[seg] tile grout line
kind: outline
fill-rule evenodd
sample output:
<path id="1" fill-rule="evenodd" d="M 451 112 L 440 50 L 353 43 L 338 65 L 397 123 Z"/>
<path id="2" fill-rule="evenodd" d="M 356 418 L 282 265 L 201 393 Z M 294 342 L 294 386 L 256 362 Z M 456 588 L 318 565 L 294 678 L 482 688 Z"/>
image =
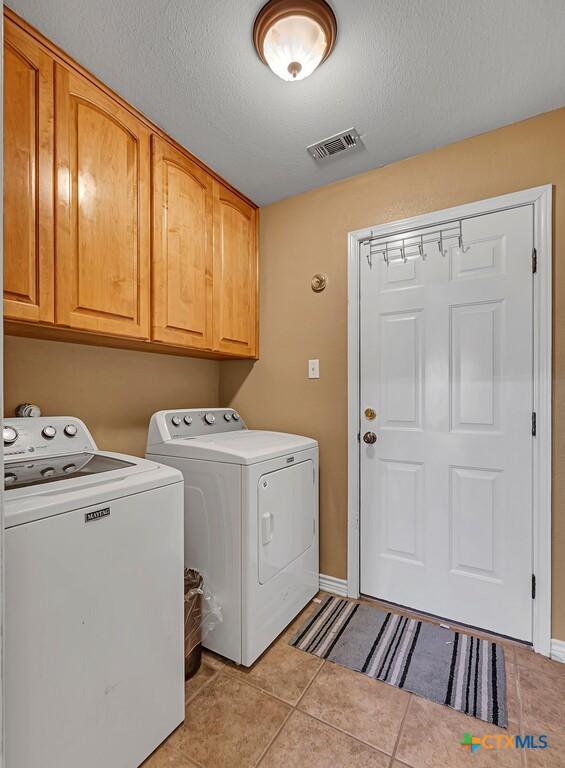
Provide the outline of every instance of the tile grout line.
<path id="1" fill-rule="evenodd" d="M 230 678 L 234 679 L 246 684 L 270 697 L 291 707 L 296 708 L 317 677 L 326 662 L 324 659 L 320 659 L 321 663 L 314 675 L 308 683 L 303 691 L 299 696 L 295 703 L 289 701 L 262 687 L 258 683 L 245 679 L 244 675 L 240 673 L 230 665 L 226 664 L 220 671 L 224 671 Z"/>
<path id="2" fill-rule="evenodd" d="M 391 767 L 396 759 L 398 748 L 400 743 L 405 722 L 406 722 L 411 704 L 415 694 L 409 693 L 409 697 L 405 712 L 401 721 L 399 729 L 395 743 L 392 751 L 391 760 Z"/>
<path id="3" fill-rule="evenodd" d="M 295 704 L 290 704 L 260 688 L 258 689 L 267 695 L 271 696 L 278 701 L 282 701 L 290 707 L 289 711 L 278 729 L 259 758 L 256 764 L 255 764 L 257 768 L 261 763 L 273 745 L 294 712 L 297 711 L 297 707 L 301 700 L 312 685 L 320 673 L 326 661 L 322 659 L 322 662 L 314 675 L 298 699 Z"/>
<path id="4" fill-rule="evenodd" d="M 282 722 L 280 726 L 275 733 L 261 754 L 258 760 L 255 764 L 255 768 L 258 768 L 284 728 L 290 718 L 295 711 L 295 709 L 291 707 Z"/>
<path id="5" fill-rule="evenodd" d="M 293 705 L 266 691 L 251 684 L 256 689 L 280 702 L 287 704 L 291 709 L 265 749 L 255 766 L 258 768 L 265 757 L 283 730 L 286 724 L 294 712 L 298 712 L 303 715 L 312 719 L 340 734 L 350 738 L 368 748 L 383 755 L 388 758 L 392 757 L 383 750 L 344 730 L 302 709 L 299 709 L 299 705 L 306 695 L 308 691 L 313 685 L 325 666 L 328 662 L 322 659 L 322 663 L 308 684 L 295 704 Z"/>
<path id="6" fill-rule="evenodd" d="M 312 719 L 338 733 L 347 737 L 368 748 L 372 751 L 379 753 L 387 758 L 392 758 L 389 754 L 383 750 L 367 742 L 363 741 L 360 737 L 356 736 L 349 732 L 342 729 L 337 726 L 326 721 L 317 716 L 303 710 L 295 710 L 305 716 Z"/>
<path id="7" fill-rule="evenodd" d="M 211 677 L 205 682 L 202 685 L 198 690 L 192 693 L 189 697 L 185 699 L 185 708 L 202 692 L 219 676 L 222 670 L 220 669 L 216 669 Z"/>
<path id="8" fill-rule="evenodd" d="M 205 766 L 204 766 L 185 753 L 184 749 L 180 746 L 179 745 L 178 750 L 186 762 L 187 760 L 190 767 L 190 764 L 196 768 L 205 768 Z"/>
<path id="9" fill-rule="evenodd" d="M 216 669 L 213 675 L 195 692 L 187 699 L 185 701 L 185 718 L 183 722 L 179 727 L 179 728 L 186 724 L 187 718 L 187 708 L 200 694 L 204 692 L 207 687 L 220 676 L 223 668 L 221 667 Z M 181 745 L 179 746 L 179 750 L 184 758 L 192 765 L 196 768 L 206 768 L 204 766 L 185 753 Z"/>
<path id="10" fill-rule="evenodd" d="M 297 710 L 300 704 L 320 674 L 327 663 L 325 659 L 322 659 L 322 662 L 314 675 L 301 694 L 293 706 Z"/>
<path id="11" fill-rule="evenodd" d="M 280 703 L 285 704 L 293 709 L 295 705 L 271 692 L 266 690 L 256 683 L 245 679 L 242 675 L 235 674 L 226 669 L 224 669 L 225 673 L 230 679 L 238 681 L 271 698 Z"/>
<path id="12" fill-rule="evenodd" d="M 289 707 L 289 710 L 279 727 L 260 756 L 258 760 L 254 765 L 258 766 L 294 711 L 294 707 L 284 700 L 265 691 L 258 686 L 241 679 L 241 677 L 236 675 L 230 675 L 226 664 L 220 668 L 216 670 L 215 674 L 194 693 L 185 703 L 185 716 L 186 714 L 186 706 L 191 703 L 215 680 L 221 676 L 225 672 L 227 677 L 242 684 L 250 687 Z M 206 768 L 188 755 L 180 748 L 183 757 L 195 766 L 195 768 Z M 184 721 L 186 724 L 186 715 Z M 315 676 L 319 673 L 319 669 Z"/>

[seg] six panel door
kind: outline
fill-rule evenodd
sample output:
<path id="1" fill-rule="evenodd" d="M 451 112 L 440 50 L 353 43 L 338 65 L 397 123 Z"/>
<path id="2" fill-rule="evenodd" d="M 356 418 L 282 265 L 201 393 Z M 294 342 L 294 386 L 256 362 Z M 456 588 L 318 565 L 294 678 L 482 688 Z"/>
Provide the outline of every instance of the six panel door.
<path id="1" fill-rule="evenodd" d="M 57 247 L 57 272 L 56 323 L 86 331 L 145 339 L 149 336 L 150 206 L 150 134 L 148 128 L 117 102 L 80 75 L 56 65 Z"/>
<path id="2" fill-rule="evenodd" d="M 214 181 L 214 254 L 213 287 L 214 309 L 214 349 L 225 353 L 249 357 L 257 356 L 257 253 L 256 210 L 218 183 Z"/>
<path id="3" fill-rule="evenodd" d="M 5 20 L 4 52 L 4 311 L 7 318 L 36 322 L 54 322 L 53 273 L 53 61 L 35 41 L 10 21 Z"/>
<path id="4" fill-rule="evenodd" d="M 213 199 L 212 178 L 201 168 L 159 137 L 153 135 L 152 146 L 153 233 L 152 268 L 152 338 L 158 341 L 193 348 L 212 348 L 212 259 L 213 237 Z"/>
<path id="5" fill-rule="evenodd" d="M 532 465 L 533 339 L 532 268 L 533 227 L 531 205 L 470 218 L 463 222 L 463 249 L 456 241 L 446 242 L 446 255 L 429 245 L 427 258 L 385 264 L 381 258 L 361 259 L 361 407 L 377 411 L 374 421 L 362 415 L 361 432 L 374 431 L 378 438 L 374 446 L 361 442 L 361 592 L 384 600 L 527 641 L 532 639 L 531 575 L 532 571 Z M 403 234 L 407 241 L 421 232 Z"/>

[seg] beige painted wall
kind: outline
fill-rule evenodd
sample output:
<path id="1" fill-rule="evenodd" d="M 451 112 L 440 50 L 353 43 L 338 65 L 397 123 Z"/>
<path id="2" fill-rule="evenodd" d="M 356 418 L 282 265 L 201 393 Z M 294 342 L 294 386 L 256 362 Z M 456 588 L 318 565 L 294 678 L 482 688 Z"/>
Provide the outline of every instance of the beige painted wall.
<path id="1" fill-rule="evenodd" d="M 257 363 L 234 362 L 222 363 L 220 395 L 222 404 L 238 407 L 253 427 L 282 429 L 311 435 L 320 441 L 321 469 L 321 572 L 341 578 L 346 577 L 347 507 L 347 442 L 346 438 L 347 396 L 346 344 L 347 324 L 347 235 L 348 231 L 548 183 L 554 184 L 554 386 L 553 637 L 565 638 L 565 559 L 561 555 L 565 547 L 565 108 L 276 203 L 261 210 L 261 357 Z M 310 277 L 320 270 L 329 274 L 329 287 L 319 296 L 310 291 Z M 321 380 L 307 380 L 307 359 L 320 358 Z"/>
<path id="2" fill-rule="evenodd" d="M 5 415 L 13 415 L 15 406 L 22 402 L 38 403 L 45 414 L 77 416 L 86 422 L 100 448 L 143 456 L 149 419 L 153 412 L 164 408 L 215 406 L 219 405 L 219 362 L 159 354 L 7 336 L 5 340 Z"/>
<path id="3" fill-rule="evenodd" d="M 346 432 L 347 372 L 346 368 L 347 232 L 356 229 L 546 183 L 554 184 L 554 337 L 554 522 L 553 637 L 565 638 L 565 559 L 557 555 L 565 549 L 565 383 L 565 108 L 277 203 L 261 210 L 261 359 L 257 362 L 217 362 L 149 353 L 11 337 L 5 339 L 5 412 L 9 415 L 20 401 L 39 402 L 45 413 L 75 415 L 85 419 L 100 447 L 143 455 L 148 419 L 153 411 L 166 407 L 233 405 L 242 411 L 251 426 L 278 429 L 312 435 L 320 441 L 321 465 L 321 572 L 343 578 L 346 574 L 347 486 L 346 470 L 347 450 Z M 310 279 L 317 270 L 329 273 L 329 289 L 316 296 L 310 289 Z M 306 379 L 308 358 L 321 359 L 321 380 Z"/>

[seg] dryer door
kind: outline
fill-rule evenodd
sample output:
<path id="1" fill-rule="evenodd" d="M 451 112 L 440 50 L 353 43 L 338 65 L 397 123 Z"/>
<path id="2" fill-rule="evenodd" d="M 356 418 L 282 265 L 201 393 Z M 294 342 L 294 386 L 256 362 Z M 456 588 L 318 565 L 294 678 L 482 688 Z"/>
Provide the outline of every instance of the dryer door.
<path id="1" fill-rule="evenodd" d="M 263 585 L 313 545 L 316 504 L 315 493 L 315 476 L 313 462 L 309 460 L 262 475 L 258 483 L 258 528 L 259 538 L 258 545 L 259 583 Z"/>

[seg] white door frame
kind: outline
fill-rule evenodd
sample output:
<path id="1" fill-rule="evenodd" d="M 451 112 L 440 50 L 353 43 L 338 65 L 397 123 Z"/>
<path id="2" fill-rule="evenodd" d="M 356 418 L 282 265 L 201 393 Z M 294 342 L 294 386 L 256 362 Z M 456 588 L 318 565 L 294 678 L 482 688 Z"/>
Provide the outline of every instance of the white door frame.
<path id="1" fill-rule="evenodd" d="M 534 204 L 534 246 L 537 252 L 537 270 L 534 281 L 533 310 L 534 334 L 533 408 L 537 417 L 533 454 L 533 570 L 536 576 L 536 596 L 533 602 L 533 647 L 538 652 L 549 657 L 551 642 L 551 401 L 552 377 L 552 185 L 538 187 L 351 232 L 348 236 L 348 562 L 347 570 L 348 596 L 355 598 L 359 596 L 360 580 L 360 415 L 362 406 L 360 399 L 360 259 L 364 241 L 371 237 L 385 237 L 400 231 L 438 225 L 448 220 L 484 214 L 527 204 Z"/>
<path id="2" fill-rule="evenodd" d="M 5 666 L 4 649 L 4 596 L 5 592 L 4 565 L 4 523 L 3 500 L 3 485 L 0 489 L 0 768 L 4 766 L 5 745 L 4 730 L 5 717 L 4 696 L 4 670 Z M 4 36 L 3 15 L 0 24 L 0 41 L 1 45 L 0 62 L 0 134 L 3 138 L 3 106 Z M 0 422 L 4 413 L 3 404 L 3 384 L 4 380 L 3 359 L 4 342 L 3 325 L 3 312 L 0 317 L 0 381 L 2 385 L 0 392 Z M 3 214 L 0 218 L 0 295 L 3 295 Z M 0 181 L 3 187 L 3 150 L 0 148 Z M 3 477 L 3 451 L 0 455 L 0 468 Z"/>

